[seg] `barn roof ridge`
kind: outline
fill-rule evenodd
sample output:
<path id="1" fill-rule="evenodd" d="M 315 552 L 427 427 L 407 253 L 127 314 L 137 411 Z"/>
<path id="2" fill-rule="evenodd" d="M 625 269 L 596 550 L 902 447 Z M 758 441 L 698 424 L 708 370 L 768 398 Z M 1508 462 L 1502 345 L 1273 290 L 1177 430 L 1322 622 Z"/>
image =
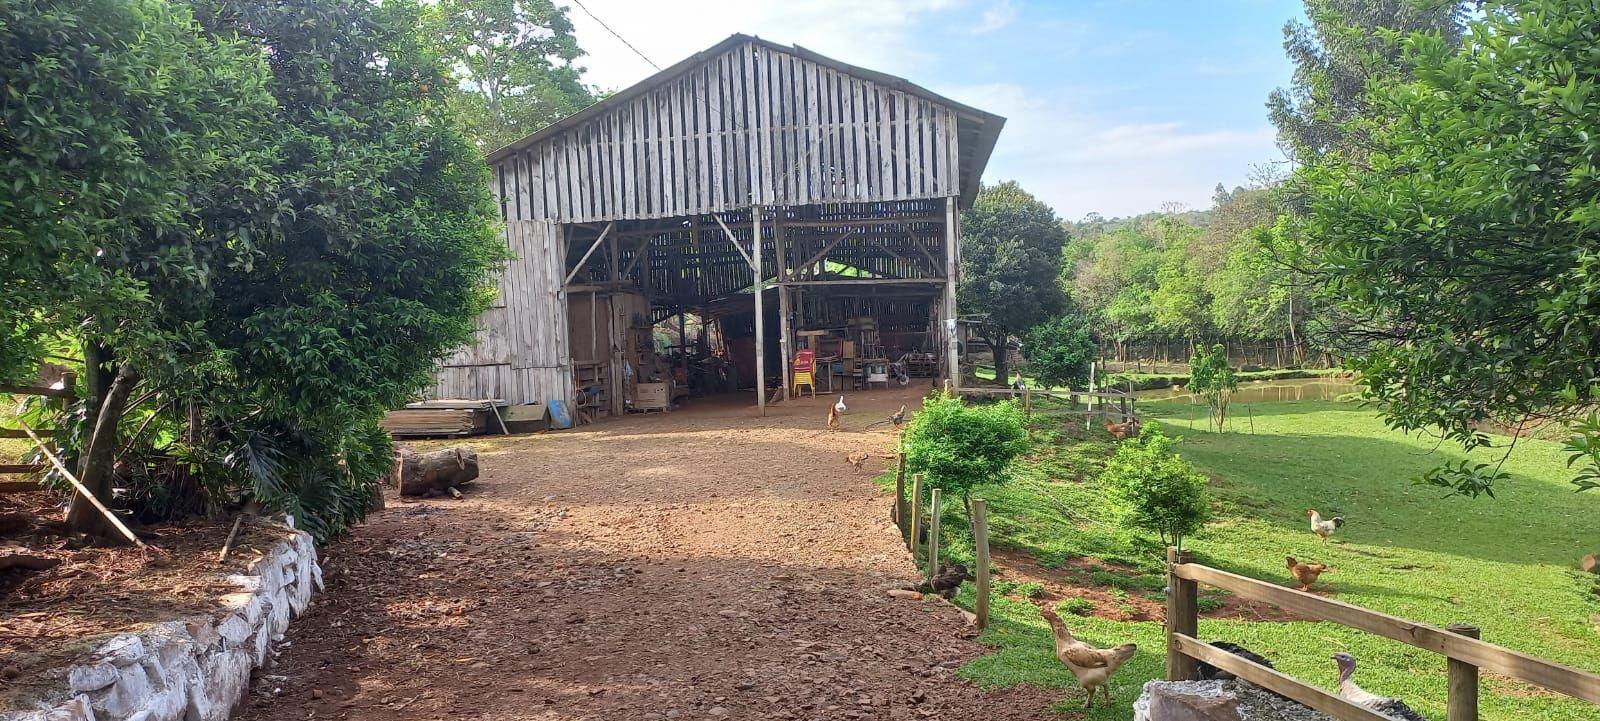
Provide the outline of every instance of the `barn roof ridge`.
<path id="1" fill-rule="evenodd" d="M 486 154 L 486 160 L 491 164 L 568 130 L 579 126 L 614 109 L 714 57 L 744 43 L 748 43 L 779 52 L 787 53 L 944 106 L 956 112 L 963 120 L 977 124 L 978 147 L 972 148 L 972 168 L 963 168 L 962 191 L 963 206 L 968 203 L 975 191 L 999 134 L 1006 121 L 1003 117 L 948 98 L 901 77 L 846 63 L 796 45 L 787 46 L 744 33 L 735 34 L 593 104 Z"/>

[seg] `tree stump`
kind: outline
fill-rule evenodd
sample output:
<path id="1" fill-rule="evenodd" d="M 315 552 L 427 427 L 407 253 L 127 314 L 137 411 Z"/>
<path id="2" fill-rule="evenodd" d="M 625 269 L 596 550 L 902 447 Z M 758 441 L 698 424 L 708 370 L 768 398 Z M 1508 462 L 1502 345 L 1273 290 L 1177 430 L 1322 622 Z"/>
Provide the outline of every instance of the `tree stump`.
<path id="1" fill-rule="evenodd" d="M 401 494 L 409 496 L 430 496 L 450 494 L 452 490 L 477 478 L 480 472 L 477 452 L 470 447 L 462 446 L 420 454 L 402 446 L 399 450 L 395 478 Z"/>

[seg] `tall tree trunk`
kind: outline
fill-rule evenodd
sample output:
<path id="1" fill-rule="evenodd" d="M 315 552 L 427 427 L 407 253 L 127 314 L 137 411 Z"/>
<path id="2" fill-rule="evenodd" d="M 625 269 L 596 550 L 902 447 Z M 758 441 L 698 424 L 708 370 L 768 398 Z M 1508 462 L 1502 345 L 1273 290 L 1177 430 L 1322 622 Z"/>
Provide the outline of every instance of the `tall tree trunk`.
<path id="1" fill-rule="evenodd" d="M 996 381 L 1000 386 L 1010 386 L 1010 372 L 1008 352 L 1008 334 L 1002 329 L 997 329 L 984 339 L 989 346 L 994 360 Z M 993 339 L 998 336 L 998 343 Z"/>
<path id="2" fill-rule="evenodd" d="M 79 481 L 103 503 L 110 505 L 113 473 L 119 442 L 118 427 L 125 411 L 131 392 L 138 381 L 136 374 L 126 366 L 120 366 L 94 413 L 92 430 L 83 448 L 79 469 Z M 98 509 L 80 493 L 74 496 L 67 511 L 66 522 L 71 530 L 112 539 L 120 538 Z"/>

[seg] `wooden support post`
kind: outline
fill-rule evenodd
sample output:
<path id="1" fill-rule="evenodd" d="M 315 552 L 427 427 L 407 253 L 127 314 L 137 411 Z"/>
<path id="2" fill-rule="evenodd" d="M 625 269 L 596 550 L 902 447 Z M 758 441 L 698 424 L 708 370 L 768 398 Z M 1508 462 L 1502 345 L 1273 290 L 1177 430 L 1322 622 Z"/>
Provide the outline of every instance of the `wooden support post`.
<path id="1" fill-rule="evenodd" d="M 1028 419 L 1031 419 L 1032 403 L 1032 392 L 1031 387 L 1024 385 L 1024 406 L 1025 414 Z"/>
<path id="2" fill-rule="evenodd" d="M 917 558 L 922 528 L 922 506 L 923 474 L 913 474 L 912 494 L 910 502 L 911 513 L 908 546 L 914 562 Z"/>
<path id="3" fill-rule="evenodd" d="M 781 382 L 783 386 L 781 397 L 785 400 L 789 399 L 791 379 L 791 367 L 794 350 L 792 346 L 791 309 L 791 288 L 780 284 L 778 289 L 780 310 L 780 336 L 779 341 L 781 360 Z M 782 211 L 778 211 L 774 220 L 776 276 L 780 282 L 786 280 L 786 242 Z"/>
<path id="4" fill-rule="evenodd" d="M 765 374 L 765 333 L 763 300 L 764 282 L 762 270 L 761 245 L 761 206 L 754 206 L 751 212 L 753 233 L 750 260 L 754 278 L 753 289 L 754 293 L 756 382 L 759 414 L 764 417 L 766 413 Z"/>
<path id="5" fill-rule="evenodd" d="M 903 443 L 899 447 L 896 475 L 896 493 L 894 509 L 896 523 L 902 536 L 909 546 L 910 540 L 909 534 L 910 526 L 907 517 L 907 504 L 905 496 L 906 486 L 906 464 Z"/>
<path id="6" fill-rule="evenodd" d="M 931 584 L 934 577 L 938 573 L 941 518 L 942 491 L 936 488 L 931 491 L 929 532 L 926 580 Z"/>
<path id="7" fill-rule="evenodd" d="M 1447 721 L 1478 721 L 1479 673 L 1478 667 L 1470 663 L 1452 658 L 1448 660 L 1447 695 Z M 1451 633 L 1475 639 L 1480 638 L 1480 630 L 1477 626 L 1467 625 L 1451 625 L 1446 628 Z"/>
<path id="8" fill-rule="evenodd" d="M 946 197 L 945 230 L 945 267 L 943 312 L 947 373 L 953 390 L 959 392 L 962 378 L 959 355 L 959 341 L 956 299 L 957 280 L 959 273 L 959 214 L 957 206 L 957 197 Z"/>
<path id="9" fill-rule="evenodd" d="M 971 520 L 974 544 L 976 572 L 976 606 L 977 626 L 980 630 L 987 627 L 989 619 L 990 586 L 989 549 L 986 514 L 986 499 L 974 499 L 971 503 Z"/>
<path id="10" fill-rule="evenodd" d="M 1175 565 L 1193 562 L 1192 553 L 1169 547 L 1167 552 L 1168 570 L 1168 591 L 1165 629 L 1166 639 L 1166 677 L 1168 681 L 1193 680 L 1198 679 L 1198 664 L 1196 660 L 1182 652 L 1173 634 L 1193 637 L 1197 634 L 1198 620 L 1198 583 L 1179 577 L 1174 571 Z"/>

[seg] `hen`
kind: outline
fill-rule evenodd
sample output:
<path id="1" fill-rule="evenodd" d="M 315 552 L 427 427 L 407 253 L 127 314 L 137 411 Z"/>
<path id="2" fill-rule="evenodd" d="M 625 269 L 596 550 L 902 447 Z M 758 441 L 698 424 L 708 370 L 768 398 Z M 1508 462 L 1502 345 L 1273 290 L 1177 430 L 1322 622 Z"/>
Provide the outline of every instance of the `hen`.
<path id="1" fill-rule="evenodd" d="M 827 417 L 827 428 L 830 430 L 838 430 L 840 425 L 838 415 L 838 411 L 834 408 L 830 408 Z"/>
<path id="2" fill-rule="evenodd" d="M 1113 423 L 1106 421 L 1104 425 L 1106 430 L 1117 440 L 1122 440 L 1138 434 L 1138 422 L 1135 420 L 1129 420 L 1122 423 Z"/>
<path id="3" fill-rule="evenodd" d="M 1331 570 L 1327 565 L 1318 563 L 1308 563 L 1298 562 L 1294 556 L 1286 556 L 1286 564 L 1291 573 L 1300 584 L 1302 591 L 1310 591 L 1310 586 L 1317 581 L 1320 575 Z"/>
<path id="4" fill-rule="evenodd" d="M 1260 655 L 1240 645 L 1225 641 L 1215 641 L 1210 644 L 1215 647 L 1270 669 L 1275 668 L 1271 661 Z M 1203 680 L 1228 680 L 1237 678 L 1234 674 L 1202 661 L 1198 665 L 1199 678 Z"/>
<path id="5" fill-rule="evenodd" d="M 1405 721 L 1426 721 L 1423 717 L 1399 699 L 1379 696 L 1363 690 L 1353 682 L 1352 677 L 1357 662 L 1349 653 L 1336 653 L 1331 657 L 1336 661 L 1339 672 L 1340 695 L 1347 700 L 1380 714 Z"/>
<path id="6" fill-rule="evenodd" d="M 953 599 L 963 582 L 971 577 L 968 568 L 961 564 L 941 564 L 940 571 L 934 577 L 931 582 L 925 582 L 913 587 L 906 587 L 906 590 L 912 590 L 921 593 L 935 593 L 948 600 Z"/>
<path id="7" fill-rule="evenodd" d="M 838 400 L 833 407 L 837 413 L 842 414 L 848 410 L 844 399 L 844 395 L 840 395 Z"/>
<path id="8" fill-rule="evenodd" d="M 1087 692 L 1086 708 L 1091 707 L 1096 689 L 1103 689 L 1107 703 L 1113 702 L 1109 681 L 1116 670 L 1136 653 L 1138 647 L 1133 643 L 1126 643 L 1111 649 L 1098 649 L 1076 639 L 1053 610 L 1041 606 L 1040 612 L 1050 624 L 1055 640 L 1056 657 L 1070 670 Z"/>
<path id="9" fill-rule="evenodd" d="M 1316 509 L 1307 509 L 1310 520 L 1311 530 L 1327 542 L 1332 534 L 1344 525 L 1344 519 L 1338 516 L 1325 521 Z"/>
<path id="10" fill-rule="evenodd" d="M 859 451 L 849 453 L 845 459 L 853 466 L 858 473 L 862 470 L 865 462 L 871 457 L 870 453 Z"/>

